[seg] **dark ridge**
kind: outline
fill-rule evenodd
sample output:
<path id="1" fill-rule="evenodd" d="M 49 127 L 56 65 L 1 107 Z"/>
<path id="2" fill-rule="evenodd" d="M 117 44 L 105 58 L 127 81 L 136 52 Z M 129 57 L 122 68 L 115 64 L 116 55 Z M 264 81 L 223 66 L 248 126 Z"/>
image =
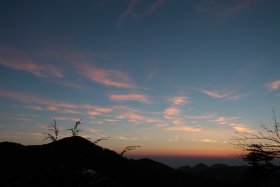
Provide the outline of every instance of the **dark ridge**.
<path id="1" fill-rule="evenodd" d="M 148 159 L 142 159 L 136 160 L 124 158 L 117 153 L 111 150 L 103 148 L 82 137 L 76 136 L 64 138 L 55 142 L 41 145 L 35 145 L 25 146 L 20 144 L 9 142 L 4 142 L 0 143 L 0 158 L 2 162 L 0 173 L 1 177 L 0 186 L 53 186 L 88 186 L 103 187 L 107 186 L 122 187 L 165 186 L 185 187 L 190 186 L 202 187 L 203 186 L 213 186 L 217 187 L 221 186 L 225 186 L 229 187 L 239 185 L 247 184 L 246 179 L 249 167 L 231 167 L 221 164 L 217 164 L 209 167 L 201 163 L 192 168 L 188 166 L 181 167 L 176 170 L 158 162 Z M 279 184 L 279 173 L 278 178 L 274 176 L 274 183 Z"/>
<path id="2" fill-rule="evenodd" d="M 209 167 L 213 168 L 219 168 L 228 167 L 228 166 L 224 164 L 218 163 L 219 164 L 215 164 Z"/>

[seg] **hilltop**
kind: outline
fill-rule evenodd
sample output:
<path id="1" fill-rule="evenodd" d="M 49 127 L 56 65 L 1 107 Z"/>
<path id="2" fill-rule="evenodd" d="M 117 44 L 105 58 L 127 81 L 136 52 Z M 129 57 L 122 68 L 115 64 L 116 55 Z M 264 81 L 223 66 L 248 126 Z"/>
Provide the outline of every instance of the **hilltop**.
<path id="1" fill-rule="evenodd" d="M 220 175 L 226 168 L 228 174 L 232 174 L 231 169 L 223 165 L 218 165 L 211 167 L 200 164 L 193 168 L 183 167 L 177 170 L 169 167 L 161 163 L 145 158 L 137 160 L 125 158 L 111 150 L 103 148 L 80 136 L 72 136 L 51 143 L 40 145 L 25 146 L 20 144 L 9 142 L 4 142 L 0 143 L 0 148 L 1 154 L 0 158 L 2 162 L 0 175 L 2 175 L 1 186 L 98 186 L 114 186 L 118 187 L 125 186 L 129 187 L 152 186 L 224 186 L 227 182 L 227 186 L 231 186 L 227 181 L 222 181 L 208 174 L 210 173 L 216 177 L 215 172 Z M 232 187 L 236 183 L 232 181 Z"/>

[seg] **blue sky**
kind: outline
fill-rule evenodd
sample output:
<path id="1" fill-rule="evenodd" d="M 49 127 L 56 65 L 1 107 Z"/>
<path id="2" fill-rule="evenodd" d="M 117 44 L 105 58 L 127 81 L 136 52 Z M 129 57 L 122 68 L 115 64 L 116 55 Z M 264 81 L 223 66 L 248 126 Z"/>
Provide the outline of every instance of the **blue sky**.
<path id="1" fill-rule="evenodd" d="M 279 2 L 275 0 L 191 0 L 187 1 L 171 0 L 129 0 L 37 1 L 28 0 L 24 1 L 10 0 L 0 2 L 0 20 L 1 24 L 0 37 L 0 140 L 19 142 L 25 144 L 41 144 L 48 125 L 55 118 L 61 131 L 60 138 L 68 136 L 67 128 L 71 128 L 75 120 L 82 119 L 81 135 L 93 139 L 109 136 L 111 140 L 101 142 L 100 145 L 119 151 L 130 144 L 143 146 L 132 154 L 145 155 L 161 155 L 224 156 L 232 155 L 239 151 L 227 142 L 235 131 L 254 131 L 259 129 L 260 121 L 270 126 L 273 106 L 279 115 L 280 87 L 279 69 L 280 65 L 280 23 Z"/>

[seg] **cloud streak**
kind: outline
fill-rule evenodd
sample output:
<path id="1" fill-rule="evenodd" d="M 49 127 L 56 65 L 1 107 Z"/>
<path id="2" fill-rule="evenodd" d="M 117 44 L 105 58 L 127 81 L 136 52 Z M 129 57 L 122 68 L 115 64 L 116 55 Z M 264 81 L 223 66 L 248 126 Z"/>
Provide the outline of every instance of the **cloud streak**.
<path id="1" fill-rule="evenodd" d="M 173 105 L 182 105 L 189 102 L 189 101 L 188 97 L 184 96 L 177 96 L 179 97 L 175 97 L 171 99 L 171 101 Z"/>
<path id="2" fill-rule="evenodd" d="M 39 77 L 50 77 L 61 78 L 64 76 L 63 75 L 62 71 L 53 65 L 39 63 L 32 59 L 27 57 L 23 52 L 17 49 L 13 48 L 5 48 L 1 47 L 0 50 L 0 65 L 2 65 L 16 70 L 23 71 L 27 72 Z"/>
<path id="3" fill-rule="evenodd" d="M 211 21 L 215 21 L 224 22 L 229 20 L 240 13 L 244 11 L 252 6 L 256 3 L 256 0 L 237 0 L 229 1 L 217 0 L 214 0 L 210 1 L 199 1 L 194 8 L 195 12 L 201 17 L 200 21 L 207 21 L 207 22 Z"/>
<path id="4" fill-rule="evenodd" d="M 236 122 L 239 118 L 237 117 L 227 117 L 221 116 L 213 120 L 211 120 L 209 121 L 214 122 L 220 125 L 225 125 L 230 127 L 239 132 L 254 132 L 253 130 L 245 126 L 247 126 L 247 125 L 242 123 Z"/>
<path id="5" fill-rule="evenodd" d="M 164 113 L 164 117 L 168 119 L 178 116 L 181 112 L 180 110 L 174 107 L 170 107 L 166 109 L 163 113 Z"/>
<path id="6" fill-rule="evenodd" d="M 107 86 L 119 88 L 134 88 L 136 87 L 132 82 L 128 75 L 128 74 L 125 73 L 117 70 L 108 69 L 98 68 L 95 66 L 91 64 L 83 63 L 77 63 L 76 65 L 80 70 L 82 74 L 91 80 L 104 85 Z"/>
<path id="7" fill-rule="evenodd" d="M 280 80 L 276 80 L 276 81 L 266 84 L 265 87 L 270 91 L 274 91 L 279 89 L 280 87 Z"/>
<path id="8" fill-rule="evenodd" d="M 112 112 L 114 108 L 106 107 L 100 107 L 92 105 L 86 104 L 82 104 L 78 105 L 65 102 L 60 102 L 49 99 L 42 98 L 36 95 L 18 92 L 14 91 L 10 91 L 0 90 L 0 97 L 5 97 L 14 99 L 22 102 L 31 105 L 26 107 L 29 108 L 33 110 L 46 110 L 60 113 L 71 114 L 83 114 L 79 111 L 76 110 L 81 109 L 87 110 L 87 114 L 90 115 L 99 115 Z"/>
<path id="9" fill-rule="evenodd" d="M 212 118 L 217 114 L 211 114 L 207 115 L 201 115 L 193 116 L 189 115 L 185 117 L 187 117 L 187 119 L 195 120 L 204 119 L 208 119 Z"/>
<path id="10" fill-rule="evenodd" d="M 252 93 L 238 93 L 231 91 L 220 91 L 208 90 L 204 90 L 206 89 L 202 90 L 196 89 L 198 91 L 206 95 L 215 99 L 233 100 L 238 100 L 242 98 L 251 94 Z"/>
<path id="11" fill-rule="evenodd" d="M 114 101 L 136 101 L 142 103 L 150 103 L 150 102 L 149 98 L 145 95 L 141 94 L 112 94 L 108 96 L 110 97 L 109 98 Z"/>
<path id="12" fill-rule="evenodd" d="M 191 132 L 195 133 L 200 132 L 203 130 L 200 128 L 196 128 L 189 126 L 174 126 L 172 127 L 167 128 L 164 130 L 170 131 L 174 131 L 187 132 Z"/>
<path id="13" fill-rule="evenodd" d="M 139 12 L 139 11 L 137 12 L 135 11 L 139 6 L 144 4 L 142 0 L 131 0 L 124 12 L 123 12 L 119 18 L 118 22 L 118 26 L 121 27 L 123 23 L 124 22 L 131 17 L 136 18 L 144 17 L 154 13 L 155 12 L 156 12 L 159 7 L 163 5 L 166 0 L 155 0 L 146 7 L 143 8 L 143 11 Z"/>
<path id="14" fill-rule="evenodd" d="M 161 120 L 154 118 L 145 116 L 134 111 L 125 111 L 127 112 L 123 112 L 119 114 L 116 118 L 118 120 L 127 120 L 134 123 L 142 122 L 151 123 L 161 123 Z"/>
<path id="15" fill-rule="evenodd" d="M 213 139 L 205 138 L 206 139 L 201 139 L 197 140 L 193 139 L 190 141 L 196 142 L 209 143 L 217 143 L 218 141 Z"/>

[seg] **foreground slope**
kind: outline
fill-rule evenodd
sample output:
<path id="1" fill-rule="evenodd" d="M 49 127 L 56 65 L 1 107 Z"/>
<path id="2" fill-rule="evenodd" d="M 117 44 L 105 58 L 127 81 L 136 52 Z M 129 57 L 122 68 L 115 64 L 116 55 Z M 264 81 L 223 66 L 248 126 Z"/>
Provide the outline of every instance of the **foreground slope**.
<path id="1" fill-rule="evenodd" d="M 200 181 L 179 172 L 174 169 L 155 161 L 147 159 L 131 160 L 124 158 L 115 152 L 96 145 L 88 140 L 78 136 L 77 136 L 62 139 L 56 142 L 40 145 L 26 146 L 9 142 L 0 143 L 1 157 L 0 157 L 3 162 L 0 175 L 2 175 L 1 186 L 64 186 L 186 186 L 186 184 L 199 184 Z"/>
<path id="2" fill-rule="evenodd" d="M 107 187 L 111 186 L 118 187 L 168 186 L 181 187 L 195 186 L 198 187 L 203 186 L 212 187 L 225 186 L 229 187 L 238 185 L 257 186 L 256 182 L 252 183 L 251 180 L 246 180 L 240 176 L 237 181 L 232 174 L 237 173 L 240 168 L 233 169 L 229 167 L 223 166 L 209 168 L 201 163 L 195 168 L 185 167 L 176 170 L 158 162 L 148 159 L 133 160 L 124 158 L 115 152 L 101 147 L 84 138 L 77 136 L 73 136 L 54 142 L 48 144 L 27 146 L 10 142 L 4 142 L 0 143 L 0 157 L 1 161 L 0 174 L 1 178 L 0 182 L 0 186 L 84 186 Z M 279 174 L 272 178 L 271 184 L 279 184 Z M 222 177 L 224 180 L 218 180 Z M 265 186 L 269 186 L 267 182 Z"/>

